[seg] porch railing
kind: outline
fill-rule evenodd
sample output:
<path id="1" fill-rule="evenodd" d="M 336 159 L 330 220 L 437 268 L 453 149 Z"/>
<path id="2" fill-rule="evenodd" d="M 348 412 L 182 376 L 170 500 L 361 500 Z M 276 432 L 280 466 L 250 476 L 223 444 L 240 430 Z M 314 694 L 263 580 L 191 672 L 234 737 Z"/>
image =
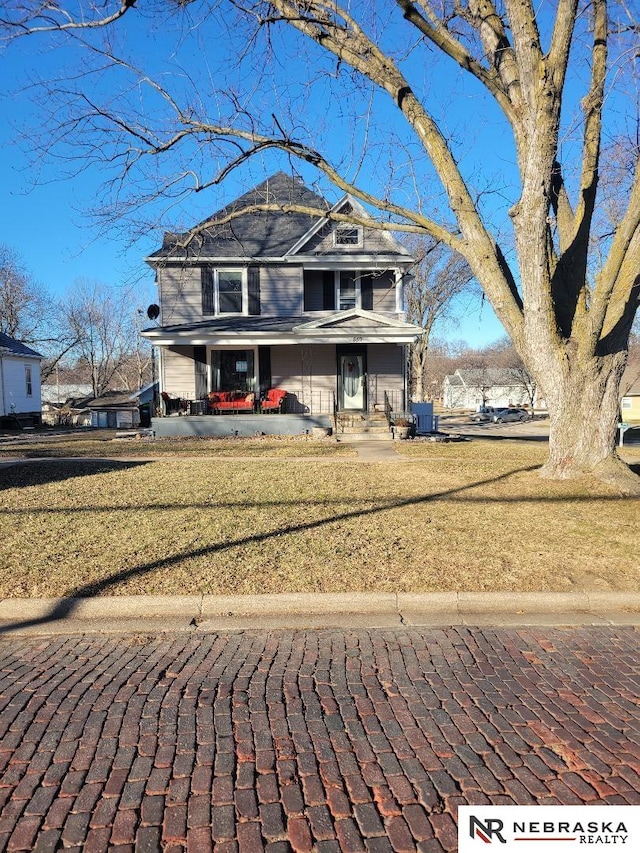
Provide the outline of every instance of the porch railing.
<path id="1" fill-rule="evenodd" d="M 338 412 L 338 403 L 335 391 L 325 390 L 308 392 L 300 388 L 296 389 L 289 386 L 283 386 L 287 392 L 282 409 L 282 414 L 305 414 L 316 415 L 320 414 L 329 415 L 334 418 Z M 405 394 L 401 391 L 383 391 L 381 399 L 370 394 L 368 398 L 368 410 L 372 411 L 383 403 L 385 413 L 388 419 L 391 412 L 398 414 L 405 410 Z M 179 409 L 181 414 L 209 414 L 209 408 L 206 400 L 192 400 L 185 394 L 175 399 L 176 411 L 169 412 L 163 405 L 164 414 L 176 413 Z"/>

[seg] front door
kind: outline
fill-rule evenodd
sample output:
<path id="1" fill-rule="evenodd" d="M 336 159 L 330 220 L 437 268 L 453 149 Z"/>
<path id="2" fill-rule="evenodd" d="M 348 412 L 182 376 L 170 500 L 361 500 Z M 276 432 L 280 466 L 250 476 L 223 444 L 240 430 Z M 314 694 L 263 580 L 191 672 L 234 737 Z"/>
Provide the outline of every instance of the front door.
<path id="1" fill-rule="evenodd" d="M 339 406 L 340 410 L 351 411 L 361 411 L 366 410 L 366 352 L 363 347 L 359 349 L 345 350 L 338 350 L 338 372 Z"/>

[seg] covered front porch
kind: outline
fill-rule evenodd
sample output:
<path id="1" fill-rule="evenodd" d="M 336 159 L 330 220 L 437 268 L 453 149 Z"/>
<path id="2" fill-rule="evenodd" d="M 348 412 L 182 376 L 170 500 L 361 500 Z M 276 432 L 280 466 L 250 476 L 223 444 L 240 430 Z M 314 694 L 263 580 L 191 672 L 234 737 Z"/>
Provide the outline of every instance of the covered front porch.
<path id="1" fill-rule="evenodd" d="M 160 328 L 146 333 L 160 349 L 164 418 L 153 419 L 156 434 L 248 435 L 261 434 L 305 434 L 318 426 L 335 429 L 341 416 L 355 415 L 363 419 L 386 420 L 387 427 L 392 415 L 405 412 L 407 404 L 407 343 L 414 338 L 415 328 L 404 322 L 361 311 L 348 311 L 307 322 L 302 318 L 253 318 L 250 324 L 239 320 Z M 192 420 L 192 426 L 171 426 L 157 421 Z"/>

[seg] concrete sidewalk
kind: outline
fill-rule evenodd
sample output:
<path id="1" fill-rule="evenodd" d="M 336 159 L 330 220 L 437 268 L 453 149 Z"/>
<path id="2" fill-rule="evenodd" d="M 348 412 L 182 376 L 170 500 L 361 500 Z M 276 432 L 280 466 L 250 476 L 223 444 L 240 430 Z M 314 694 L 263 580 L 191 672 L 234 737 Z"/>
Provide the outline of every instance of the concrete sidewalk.
<path id="1" fill-rule="evenodd" d="M 367 628 L 413 626 L 514 626 L 555 625 L 578 626 L 597 625 L 640 626 L 640 593 L 583 591 L 570 593 L 368 593 L 324 594 L 287 594 L 244 596 L 187 595 L 183 596 L 128 596 L 45 599 L 5 599 L 0 602 L 0 633 L 29 635 L 59 633 L 120 633 L 134 631 L 206 633 L 214 631 L 274 628 Z"/>

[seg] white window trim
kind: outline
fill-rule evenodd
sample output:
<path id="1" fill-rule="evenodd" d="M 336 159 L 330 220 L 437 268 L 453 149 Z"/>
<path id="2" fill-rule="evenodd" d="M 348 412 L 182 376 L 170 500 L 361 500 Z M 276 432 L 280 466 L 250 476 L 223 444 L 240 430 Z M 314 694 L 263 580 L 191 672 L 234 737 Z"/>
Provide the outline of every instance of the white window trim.
<path id="1" fill-rule="evenodd" d="M 249 316 L 248 293 L 248 272 L 247 268 L 235 267 L 211 267 L 212 271 L 214 284 L 214 314 L 205 314 L 202 316 L 214 316 L 218 317 L 235 316 Z M 219 275 L 221 273 L 241 273 L 241 287 L 242 311 L 238 312 L 220 312 Z"/>
<path id="2" fill-rule="evenodd" d="M 33 397 L 33 373 L 31 365 L 25 365 L 25 385 L 26 397 L 29 398 Z"/>
<path id="3" fill-rule="evenodd" d="M 259 349 L 258 345 L 225 344 L 221 345 L 207 345 L 208 388 L 212 390 L 214 381 L 212 362 L 212 353 L 215 351 L 227 351 L 242 350 L 253 353 L 254 373 L 253 379 L 254 389 L 254 393 L 258 394 L 259 384 Z"/>
<path id="4" fill-rule="evenodd" d="M 248 316 L 248 272 L 246 268 L 215 268 L 215 300 L 216 316 Z M 242 311 L 238 312 L 220 312 L 219 275 L 221 273 L 235 273 L 239 272 L 241 275 L 241 289 Z"/>
<path id="5" fill-rule="evenodd" d="M 341 273 L 353 273 L 355 280 L 355 309 L 361 309 L 362 300 L 361 297 L 361 285 L 362 273 L 358 270 L 338 270 L 334 272 L 335 292 L 335 301 L 336 311 L 341 311 L 352 310 L 352 308 L 341 308 L 340 305 L 341 278 Z"/>
<path id="6" fill-rule="evenodd" d="M 347 223 L 336 223 L 333 228 L 333 246 L 341 248 L 362 248 L 363 244 L 363 227 L 359 225 Z M 338 232 L 341 230 L 348 230 L 356 229 L 358 239 L 356 243 L 342 243 L 338 241 Z"/>
<path id="7" fill-rule="evenodd" d="M 621 401 L 621 409 L 628 410 L 632 409 L 633 405 L 632 404 L 632 398 L 630 397 L 623 397 Z"/>

